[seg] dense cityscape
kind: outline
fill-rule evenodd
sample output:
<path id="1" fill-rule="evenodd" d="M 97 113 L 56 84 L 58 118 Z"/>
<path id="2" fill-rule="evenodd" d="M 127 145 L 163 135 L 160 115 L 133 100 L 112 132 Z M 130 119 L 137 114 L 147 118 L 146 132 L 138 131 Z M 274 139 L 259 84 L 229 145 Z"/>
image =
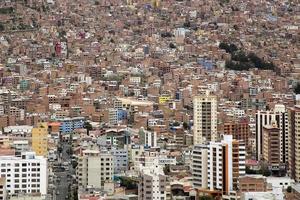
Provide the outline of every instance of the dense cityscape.
<path id="1" fill-rule="evenodd" d="M 300 0 L 295 0 L 0 0 L 0 200 L 300 200 Z"/>

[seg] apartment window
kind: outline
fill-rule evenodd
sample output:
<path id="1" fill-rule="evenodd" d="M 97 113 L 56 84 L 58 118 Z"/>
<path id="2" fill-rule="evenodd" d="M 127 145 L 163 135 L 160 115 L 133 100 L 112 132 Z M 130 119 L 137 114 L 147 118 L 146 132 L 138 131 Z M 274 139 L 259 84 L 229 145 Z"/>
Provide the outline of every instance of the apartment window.
<path id="1" fill-rule="evenodd" d="M 4 172 L 5 174 L 6 170 L 7 169 L 1 169 L 2 174 Z"/>

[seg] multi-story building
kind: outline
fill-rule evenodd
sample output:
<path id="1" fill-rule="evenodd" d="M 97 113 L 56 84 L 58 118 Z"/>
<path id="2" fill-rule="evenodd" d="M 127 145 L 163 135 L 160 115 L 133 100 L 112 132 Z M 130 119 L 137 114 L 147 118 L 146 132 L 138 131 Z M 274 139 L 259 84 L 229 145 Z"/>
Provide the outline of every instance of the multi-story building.
<path id="1" fill-rule="evenodd" d="M 48 182 L 47 180 L 48 176 L 47 169 L 48 171 L 47 164 L 47 159 L 42 156 L 36 156 L 35 152 L 23 152 L 21 157 L 9 156 L 0 156 L 0 176 L 6 178 L 6 190 L 9 195 L 21 193 L 40 193 L 43 195 L 47 195 L 47 186 Z"/>
<path id="2" fill-rule="evenodd" d="M 138 135 L 139 133 L 139 144 L 142 145 L 146 146 L 147 147 L 156 147 L 157 145 L 157 134 L 158 133 L 145 130 L 143 127 L 139 130 Z"/>
<path id="3" fill-rule="evenodd" d="M 244 142 L 245 142 L 247 148 L 248 144 L 249 136 L 250 132 L 249 127 L 249 123 L 247 119 L 239 119 L 241 120 L 232 121 L 228 121 L 224 123 L 224 134 L 229 135 L 233 135 L 233 139 L 240 140 Z"/>
<path id="4" fill-rule="evenodd" d="M 36 153 L 36 155 L 41 156 L 47 156 L 48 150 L 48 124 L 46 123 L 39 123 L 37 126 L 32 129 L 32 148 Z"/>
<path id="5" fill-rule="evenodd" d="M 206 141 L 215 141 L 217 138 L 217 97 L 213 95 L 211 95 L 207 91 L 205 95 L 195 96 L 193 99 L 194 120 L 193 118 L 194 125 L 193 129 L 194 135 L 194 144 L 201 144 Z"/>
<path id="6" fill-rule="evenodd" d="M 280 145 L 280 129 L 279 129 L 274 120 L 274 124 L 270 125 L 267 125 L 263 126 L 263 133 L 262 131 L 263 137 L 263 142 L 262 157 L 264 161 L 268 163 L 269 167 L 271 167 L 273 171 L 274 170 L 279 170 L 280 164 L 281 164 L 280 159 L 280 149 L 278 148 Z"/>
<path id="7" fill-rule="evenodd" d="M 115 109 L 112 108 L 108 110 L 109 116 L 109 124 L 112 125 L 117 125 L 118 123 L 118 111 L 119 110 Z"/>
<path id="8" fill-rule="evenodd" d="M 113 176 L 114 172 L 114 159 L 112 155 L 108 152 L 101 152 L 97 150 L 84 150 L 81 155 L 78 159 L 78 165 L 76 169 L 76 173 L 78 180 L 78 184 L 80 188 L 86 188 L 89 186 L 95 188 L 103 188 L 105 182 L 108 182 L 112 181 Z"/>
<path id="9" fill-rule="evenodd" d="M 15 156 L 20 157 L 22 153 L 22 152 L 29 151 L 30 147 L 29 149 L 29 141 L 27 140 L 15 140 L 14 142 L 13 140 L 12 146 L 15 150 Z"/>
<path id="10" fill-rule="evenodd" d="M 273 121 L 275 121 L 277 126 L 280 130 L 280 159 L 282 163 L 286 163 L 287 162 L 289 145 L 288 144 L 288 116 L 284 105 L 275 105 L 275 107 L 273 111 L 258 111 L 256 114 L 256 156 L 257 160 L 260 160 L 262 156 L 263 142 L 263 126 L 267 125 L 271 125 Z"/>
<path id="11" fill-rule="evenodd" d="M 224 135 L 224 139 L 220 142 L 210 142 L 206 144 L 196 145 L 194 147 L 192 155 L 192 166 L 193 184 L 195 188 L 204 193 L 215 193 L 220 195 L 224 194 L 228 194 L 232 191 L 236 191 L 238 187 L 238 177 L 245 175 L 245 144 L 238 141 L 232 139 L 232 135 Z"/>
<path id="12" fill-rule="evenodd" d="M 167 178 L 165 175 L 161 166 L 155 165 L 155 163 L 152 163 L 154 164 L 150 167 L 145 168 L 141 169 L 140 179 L 138 187 L 138 199 L 141 200 L 166 200 L 166 192 Z"/>
<path id="13" fill-rule="evenodd" d="M 57 120 L 60 122 L 60 132 L 65 133 L 70 133 L 74 131 L 74 130 L 79 128 L 83 128 L 84 122 L 85 122 L 85 118 L 83 117 L 76 117 L 72 118 L 65 118 Z"/>
<path id="14" fill-rule="evenodd" d="M 6 178 L 2 177 L 0 179 L 0 200 L 6 200 L 7 198 L 6 182 Z"/>
<path id="15" fill-rule="evenodd" d="M 289 109 L 288 113 L 289 129 L 289 154 L 288 171 L 291 178 L 295 179 L 296 182 L 300 182 L 300 105 L 296 105 L 295 107 Z"/>
<path id="16" fill-rule="evenodd" d="M 239 178 L 239 192 L 263 192 L 267 191 L 267 182 L 266 177 L 265 177 L 261 175 L 248 175 Z"/>
<path id="17" fill-rule="evenodd" d="M 128 150 L 126 149 L 112 149 L 111 152 L 113 156 L 114 168 L 114 173 L 116 174 L 128 170 Z"/>

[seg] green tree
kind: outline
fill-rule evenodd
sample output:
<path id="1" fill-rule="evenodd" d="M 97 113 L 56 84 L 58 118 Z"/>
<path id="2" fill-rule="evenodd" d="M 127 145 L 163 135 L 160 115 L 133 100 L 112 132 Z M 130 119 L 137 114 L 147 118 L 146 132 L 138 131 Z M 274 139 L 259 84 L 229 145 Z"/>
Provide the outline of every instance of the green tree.
<path id="1" fill-rule="evenodd" d="M 85 121 L 83 126 L 87 131 L 87 135 L 89 135 L 89 130 L 90 132 L 93 128 L 91 124 L 87 121 L 86 122 Z"/>
<path id="2" fill-rule="evenodd" d="M 213 200 L 213 197 L 211 196 L 202 196 L 198 199 L 201 200 Z"/>
<path id="3" fill-rule="evenodd" d="M 169 46 L 169 48 L 174 49 L 177 47 L 172 43 L 170 43 Z"/>
<path id="4" fill-rule="evenodd" d="M 286 191 L 289 193 L 293 192 L 292 191 L 292 187 L 290 186 L 288 186 Z"/>
<path id="5" fill-rule="evenodd" d="M 72 161 L 72 167 L 75 169 L 77 167 L 78 163 L 77 161 Z"/>
<path id="6" fill-rule="evenodd" d="M 183 127 L 185 130 L 189 129 L 189 126 L 187 122 L 183 122 Z"/>
<path id="7" fill-rule="evenodd" d="M 163 169 L 165 175 L 168 175 L 170 172 L 170 165 L 166 165 Z"/>
<path id="8" fill-rule="evenodd" d="M 176 126 L 180 126 L 180 123 L 176 121 L 171 125 Z"/>
<path id="9" fill-rule="evenodd" d="M 4 31 L 5 29 L 4 25 L 1 23 L 0 24 L 0 31 Z"/>
<path id="10" fill-rule="evenodd" d="M 294 91 L 296 94 L 300 94 L 300 83 L 297 83 L 296 87 L 295 85 Z"/>
<path id="11" fill-rule="evenodd" d="M 127 189 L 136 189 L 138 188 L 137 181 L 134 180 L 128 177 L 121 177 L 119 178 L 120 180 L 120 184 L 121 186 L 126 188 Z"/>

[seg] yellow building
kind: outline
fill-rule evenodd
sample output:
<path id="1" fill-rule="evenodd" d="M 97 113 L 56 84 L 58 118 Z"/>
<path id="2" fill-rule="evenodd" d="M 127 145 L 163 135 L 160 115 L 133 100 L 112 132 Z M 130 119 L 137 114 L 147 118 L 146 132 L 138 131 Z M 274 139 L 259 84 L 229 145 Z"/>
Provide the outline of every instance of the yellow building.
<path id="1" fill-rule="evenodd" d="M 152 6 L 155 8 L 159 8 L 161 3 L 161 0 L 152 0 Z"/>
<path id="2" fill-rule="evenodd" d="M 39 123 L 36 127 L 32 129 L 32 148 L 36 153 L 36 155 L 41 156 L 47 156 L 48 151 L 48 127 L 47 123 Z"/>
<path id="3" fill-rule="evenodd" d="M 171 99 L 171 96 L 163 95 L 164 96 L 160 96 L 159 99 L 159 104 L 161 104 L 165 103 Z"/>

